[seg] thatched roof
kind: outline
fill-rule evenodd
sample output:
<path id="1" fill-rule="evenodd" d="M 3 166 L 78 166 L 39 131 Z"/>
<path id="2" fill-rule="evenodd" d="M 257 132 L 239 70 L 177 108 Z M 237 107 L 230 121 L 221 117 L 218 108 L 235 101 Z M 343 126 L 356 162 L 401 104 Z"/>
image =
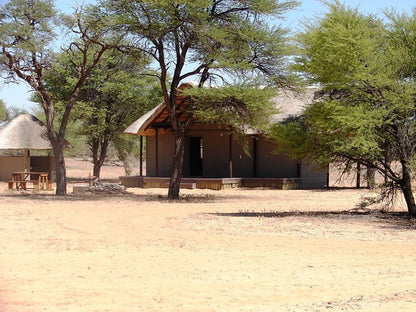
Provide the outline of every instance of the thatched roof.
<path id="1" fill-rule="evenodd" d="M 273 99 L 275 103 L 275 107 L 279 110 L 279 113 L 272 116 L 272 120 L 275 122 L 282 122 L 290 118 L 294 118 L 298 117 L 302 115 L 306 107 L 312 104 L 314 96 L 316 89 L 308 89 L 303 93 L 296 93 L 289 91 L 281 93 Z"/>
<path id="2" fill-rule="evenodd" d="M 19 150 L 23 149 L 40 150 L 46 150 L 53 149 L 47 135 L 47 131 L 45 125 L 37 118 L 31 115 L 25 114 L 21 114 L 6 125 L 0 129 L 0 149 L 5 150 Z"/>
<path id="3" fill-rule="evenodd" d="M 127 134 L 140 135 L 146 136 L 155 134 L 154 128 L 157 127 L 162 130 L 166 131 L 171 128 L 169 117 L 166 106 L 164 102 L 163 102 L 154 108 L 143 115 L 129 126 L 123 133 Z M 188 107 L 190 103 L 186 100 L 184 96 L 179 94 L 176 100 L 176 114 L 180 121 L 186 121 L 189 116 L 189 112 Z M 190 88 L 194 87 L 192 83 L 184 83 L 177 89 L 182 90 L 186 88 Z"/>
<path id="4" fill-rule="evenodd" d="M 151 135 L 153 131 L 151 129 L 147 129 L 147 128 L 158 115 L 164 110 L 165 110 L 165 106 L 163 102 L 162 102 L 154 108 L 143 115 L 138 119 L 131 124 L 127 129 L 125 129 L 123 133 L 127 134 L 140 135 Z"/>
<path id="5" fill-rule="evenodd" d="M 308 89 L 303 93 L 295 93 L 290 91 L 282 92 L 273 99 L 276 107 L 279 111 L 279 113 L 272 116 L 272 120 L 275 122 L 282 122 L 290 118 L 295 118 L 301 116 L 306 106 L 310 105 L 312 103 L 316 89 Z M 156 134 L 153 126 L 162 124 L 162 119 L 166 124 L 168 121 L 167 112 L 165 104 L 163 102 L 142 116 L 130 125 L 124 132 L 126 134 L 142 135 L 144 136 Z M 253 130 L 247 129 L 247 134 L 252 134 L 256 132 Z M 181 105 L 176 106 L 181 110 Z M 181 119 L 185 116 L 182 112 Z M 169 127 L 165 127 L 166 130 Z"/>

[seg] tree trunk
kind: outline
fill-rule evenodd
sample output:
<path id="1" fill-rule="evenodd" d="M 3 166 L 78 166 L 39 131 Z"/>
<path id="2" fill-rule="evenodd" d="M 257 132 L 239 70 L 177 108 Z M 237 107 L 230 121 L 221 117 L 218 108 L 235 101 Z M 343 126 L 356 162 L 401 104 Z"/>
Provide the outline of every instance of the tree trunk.
<path id="1" fill-rule="evenodd" d="M 56 190 L 55 194 L 61 196 L 63 196 L 67 194 L 66 170 L 63 148 L 54 148 L 55 159 L 56 165 Z"/>
<path id="2" fill-rule="evenodd" d="M 175 152 L 173 162 L 172 171 L 170 177 L 170 181 L 168 195 L 168 200 L 175 200 L 179 199 L 180 185 L 182 178 L 183 160 L 184 156 L 185 142 L 185 129 L 179 129 L 176 131 L 174 131 L 175 141 Z"/>
<path id="3" fill-rule="evenodd" d="M 356 187 L 357 189 L 361 188 L 361 164 L 358 160 L 357 164 L 356 177 Z"/>
<path id="4" fill-rule="evenodd" d="M 123 164 L 125 175 L 130 176 L 133 172 L 132 168 L 129 161 L 129 155 L 128 151 L 119 144 L 117 144 L 116 142 L 115 147 L 117 151 L 118 159 L 123 162 Z M 142 145 L 142 136 L 140 136 L 141 140 L 140 141 Z M 140 158 L 141 160 L 142 158 L 142 152 Z M 139 175 L 142 176 L 142 174 Z"/>
<path id="5" fill-rule="evenodd" d="M 108 141 L 109 140 L 105 140 L 102 142 L 100 142 L 100 139 L 93 139 L 91 146 L 91 150 L 93 159 L 93 176 L 97 177 L 98 179 L 100 176 L 100 172 L 105 160 L 107 155 Z"/>
<path id="6" fill-rule="evenodd" d="M 124 171 L 125 175 L 129 176 L 132 175 L 133 171 L 129 161 L 127 160 L 129 159 L 121 159 L 123 163 Z M 142 176 L 142 175 L 143 174 L 139 175 Z"/>
<path id="7" fill-rule="evenodd" d="M 102 161 L 97 161 L 99 162 L 94 162 L 93 167 L 93 176 L 94 176 L 98 178 L 100 177 L 100 172 L 102 165 Z"/>
<path id="8" fill-rule="evenodd" d="M 368 166 L 367 167 L 367 175 L 366 173 L 367 187 L 369 189 L 374 189 L 375 185 L 375 169 Z"/>
<path id="9" fill-rule="evenodd" d="M 64 149 L 66 142 L 64 138 L 56 133 L 53 128 L 52 123 L 53 118 L 47 114 L 51 111 L 45 111 L 47 118 L 48 116 L 46 125 L 49 139 L 51 143 L 54 154 L 55 160 L 55 169 L 56 189 L 55 194 L 61 196 L 65 196 L 67 193 L 66 166 L 65 167 Z"/>
<path id="10" fill-rule="evenodd" d="M 409 169 L 406 165 L 402 163 L 402 170 L 403 174 L 402 179 L 400 182 L 400 184 L 407 206 L 409 215 L 416 217 L 416 205 L 411 183 L 411 175 Z"/>

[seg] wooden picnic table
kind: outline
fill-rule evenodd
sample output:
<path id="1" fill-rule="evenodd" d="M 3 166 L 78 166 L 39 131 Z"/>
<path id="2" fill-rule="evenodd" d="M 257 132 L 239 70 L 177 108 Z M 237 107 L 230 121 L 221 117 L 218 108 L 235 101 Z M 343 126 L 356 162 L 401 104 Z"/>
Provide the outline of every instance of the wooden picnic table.
<path id="1" fill-rule="evenodd" d="M 52 189 L 52 181 L 48 179 L 49 172 L 19 171 L 17 172 L 12 172 L 12 180 L 8 182 L 8 188 L 17 190 L 22 189 L 27 190 L 27 183 L 32 183 L 34 190 L 48 190 Z"/>

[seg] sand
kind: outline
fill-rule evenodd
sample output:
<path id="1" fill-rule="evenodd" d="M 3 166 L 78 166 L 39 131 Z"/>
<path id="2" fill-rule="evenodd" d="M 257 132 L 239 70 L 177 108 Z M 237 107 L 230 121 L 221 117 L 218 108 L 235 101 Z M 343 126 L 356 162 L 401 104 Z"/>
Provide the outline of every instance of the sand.
<path id="1" fill-rule="evenodd" d="M 62 198 L 46 193 L 42 194 L 7 192 L 5 183 L 0 190 L 0 312 L 52 311 L 308 311 L 416 311 L 416 221 L 403 217 L 404 203 L 398 200 L 392 212 L 382 212 L 375 208 L 368 210 L 356 209 L 361 198 L 373 195 L 367 190 L 304 190 L 288 191 L 257 189 L 253 190 L 241 189 L 221 191 L 185 190 L 181 201 L 172 203 L 165 199 L 166 190 L 154 189 L 129 189 L 130 195 L 92 196 L 72 195 Z M 107 173 L 116 177 L 122 173 L 120 167 L 108 166 Z M 88 176 L 88 168 L 77 171 L 81 176 Z M 68 172 L 73 175 L 77 166 L 75 161 Z"/>

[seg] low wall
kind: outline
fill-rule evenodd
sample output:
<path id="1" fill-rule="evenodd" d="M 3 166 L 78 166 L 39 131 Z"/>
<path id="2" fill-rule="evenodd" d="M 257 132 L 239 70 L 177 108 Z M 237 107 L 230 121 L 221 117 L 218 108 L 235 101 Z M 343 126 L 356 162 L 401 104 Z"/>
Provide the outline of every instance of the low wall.
<path id="1" fill-rule="evenodd" d="M 279 189 L 286 190 L 301 189 L 302 185 L 302 179 L 298 178 L 243 178 L 242 181 L 242 186 L 245 187 L 262 187 Z"/>
<path id="2" fill-rule="evenodd" d="M 193 188 L 194 183 L 197 189 L 203 189 L 220 190 L 222 189 L 242 187 L 262 187 L 279 189 L 288 190 L 301 188 L 302 179 L 294 178 L 182 178 L 181 188 Z M 124 176 L 120 176 L 119 178 L 122 185 L 126 187 L 153 188 L 167 188 L 169 184 L 169 178 L 163 177 Z M 192 187 L 188 186 L 192 185 Z"/>
<path id="3" fill-rule="evenodd" d="M 0 180 L 3 181 L 7 181 L 11 180 L 11 173 L 14 172 L 19 171 L 23 171 L 24 169 L 24 157 L 22 156 L 0 156 Z"/>

